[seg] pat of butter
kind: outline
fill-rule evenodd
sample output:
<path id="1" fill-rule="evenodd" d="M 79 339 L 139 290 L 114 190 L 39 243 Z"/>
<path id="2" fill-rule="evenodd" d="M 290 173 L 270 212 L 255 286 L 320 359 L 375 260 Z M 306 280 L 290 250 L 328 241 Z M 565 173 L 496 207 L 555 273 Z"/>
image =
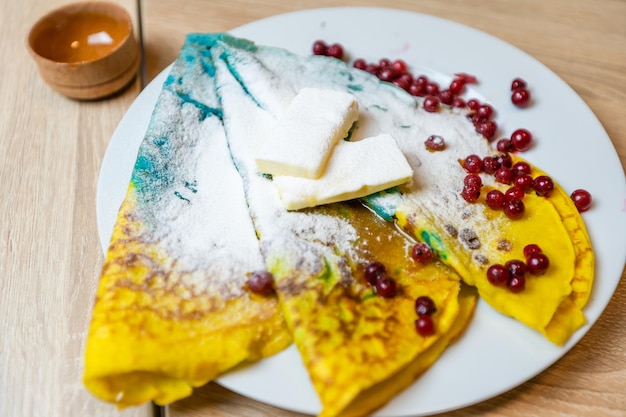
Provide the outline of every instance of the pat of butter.
<path id="1" fill-rule="evenodd" d="M 273 182 L 285 207 L 289 210 L 294 210 L 358 198 L 408 182 L 412 178 L 413 172 L 411 167 L 393 137 L 387 134 L 380 135 L 354 142 L 342 141 L 338 143 L 329 159 L 325 173 L 318 179 L 309 179 L 291 176 L 273 176 Z"/>
<path id="2" fill-rule="evenodd" d="M 257 166 L 260 172 L 275 175 L 285 175 L 308 178 L 319 178 L 324 171 L 329 157 L 338 141 L 346 137 L 353 124 L 358 118 L 358 103 L 352 94 L 341 91 L 312 88 L 302 88 L 292 100 L 285 113 L 278 121 L 274 128 L 256 150 L 255 158 Z"/>

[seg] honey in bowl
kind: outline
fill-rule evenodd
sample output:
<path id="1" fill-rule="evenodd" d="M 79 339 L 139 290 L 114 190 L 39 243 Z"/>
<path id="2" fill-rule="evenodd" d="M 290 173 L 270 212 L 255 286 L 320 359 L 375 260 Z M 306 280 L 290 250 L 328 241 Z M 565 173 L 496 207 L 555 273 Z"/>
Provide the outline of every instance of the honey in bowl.
<path id="1" fill-rule="evenodd" d="M 33 39 L 33 47 L 40 55 L 53 61 L 67 63 L 73 63 L 98 59 L 110 54 L 128 35 L 128 29 L 124 22 L 115 19 L 109 15 L 91 12 L 82 12 L 68 18 L 60 20 L 56 25 L 45 28 Z"/>
<path id="2" fill-rule="evenodd" d="M 88 1 L 70 4 L 50 12 L 34 24 L 28 35 L 27 46 L 38 67 L 39 73 L 46 83 L 55 90 L 69 97 L 80 99 L 97 99 L 113 94 L 128 85 L 136 75 L 139 64 L 139 48 L 133 33 L 132 21 L 127 11 L 117 3 L 98 1 Z"/>

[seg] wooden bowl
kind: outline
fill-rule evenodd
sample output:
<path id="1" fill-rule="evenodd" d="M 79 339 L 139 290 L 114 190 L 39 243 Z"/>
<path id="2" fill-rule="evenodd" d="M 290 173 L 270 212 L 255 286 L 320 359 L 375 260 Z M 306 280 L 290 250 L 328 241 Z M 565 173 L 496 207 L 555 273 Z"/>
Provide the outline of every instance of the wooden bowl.
<path id="1" fill-rule="evenodd" d="M 48 85 L 60 93 L 75 99 L 96 99 L 108 96 L 127 86 L 136 75 L 139 64 L 139 48 L 133 32 L 132 20 L 126 10 L 118 4 L 98 1 L 87 1 L 67 5 L 50 12 L 37 21 L 28 34 L 27 43 L 29 51 L 36 63 L 41 76 Z"/>

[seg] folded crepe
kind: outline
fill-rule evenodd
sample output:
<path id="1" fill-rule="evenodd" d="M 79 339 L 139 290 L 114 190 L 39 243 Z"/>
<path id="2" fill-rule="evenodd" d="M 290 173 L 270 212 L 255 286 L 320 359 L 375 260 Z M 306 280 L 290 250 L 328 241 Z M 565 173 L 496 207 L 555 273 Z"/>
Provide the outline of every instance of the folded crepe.
<path id="1" fill-rule="evenodd" d="M 164 405 L 191 394 L 193 387 L 201 386 L 226 370 L 242 362 L 255 360 L 275 353 L 292 343 L 275 298 L 255 296 L 245 289 L 248 275 L 253 271 L 265 269 L 257 238 L 248 213 L 242 182 L 230 158 L 221 122 L 221 111 L 215 96 L 213 81 L 206 68 L 210 61 L 203 57 L 205 49 L 194 43 L 186 43 L 160 95 L 147 131 L 140 148 L 126 195 L 119 212 L 103 268 L 86 344 L 84 383 L 94 395 L 122 407 L 151 401 Z"/>

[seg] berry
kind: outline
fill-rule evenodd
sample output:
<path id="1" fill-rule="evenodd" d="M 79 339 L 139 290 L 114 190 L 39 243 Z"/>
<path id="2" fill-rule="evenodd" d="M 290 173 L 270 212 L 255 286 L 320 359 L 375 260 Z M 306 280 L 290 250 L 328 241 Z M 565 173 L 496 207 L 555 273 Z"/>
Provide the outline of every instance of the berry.
<path id="1" fill-rule="evenodd" d="M 511 91 L 515 90 L 519 88 L 525 88 L 527 85 L 525 81 L 523 79 L 519 78 L 515 78 L 512 82 L 511 87 Z"/>
<path id="2" fill-rule="evenodd" d="M 512 160 L 509 154 L 505 152 L 503 152 L 496 157 L 496 161 L 497 161 L 500 167 L 512 168 Z"/>
<path id="3" fill-rule="evenodd" d="M 515 220 L 519 219 L 523 216 L 525 209 L 524 203 L 519 199 L 514 198 L 509 200 L 504 204 L 503 209 L 506 216 L 510 219 Z"/>
<path id="4" fill-rule="evenodd" d="M 470 74 L 464 73 L 456 73 L 455 76 L 456 79 L 461 80 L 465 83 L 468 84 L 476 84 L 478 81 L 476 76 Z"/>
<path id="5" fill-rule="evenodd" d="M 476 202 L 480 196 L 480 188 L 479 186 L 471 185 L 465 185 L 461 193 L 462 198 L 466 201 L 470 203 Z"/>
<path id="6" fill-rule="evenodd" d="M 402 74 L 406 72 L 408 68 L 406 62 L 400 59 L 397 59 L 391 63 L 391 67 L 395 69 L 399 74 Z"/>
<path id="7" fill-rule="evenodd" d="M 465 81 L 459 78 L 455 78 L 449 85 L 449 89 L 453 94 L 457 95 L 462 93 L 465 87 Z"/>
<path id="8" fill-rule="evenodd" d="M 365 278 L 370 285 L 375 285 L 379 278 L 386 273 L 386 269 L 384 265 L 379 262 L 374 261 L 369 263 L 365 268 L 364 273 Z"/>
<path id="9" fill-rule="evenodd" d="M 396 281 L 392 278 L 388 276 L 383 274 L 384 275 L 380 276 L 375 285 L 376 293 L 381 296 L 385 298 L 391 298 L 396 295 L 397 289 Z"/>
<path id="10" fill-rule="evenodd" d="M 522 161 L 518 161 L 520 162 L 516 162 L 512 167 L 512 171 L 513 170 L 515 175 L 528 174 L 532 173 L 531 172 L 531 167 L 529 163 Z"/>
<path id="11" fill-rule="evenodd" d="M 488 139 L 492 139 L 495 135 L 497 130 L 497 123 L 492 120 L 488 120 L 484 121 L 479 121 L 476 125 L 476 131 Z"/>
<path id="12" fill-rule="evenodd" d="M 274 280 L 273 276 L 270 272 L 263 270 L 252 272 L 252 274 L 249 277 L 247 283 L 248 287 L 252 292 L 257 294 L 264 295 L 269 294 L 273 290 L 273 286 Z"/>
<path id="13" fill-rule="evenodd" d="M 427 315 L 423 315 L 418 318 L 415 322 L 415 327 L 418 334 L 423 337 L 426 337 L 434 334 L 435 330 L 434 323 L 431 317 Z"/>
<path id="14" fill-rule="evenodd" d="M 510 140 L 511 139 L 503 138 L 502 139 L 498 140 L 496 144 L 496 149 L 501 152 L 510 152 L 514 150 Z"/>
<path id="15" fill-rule="evenodd" d="M 328 46 L 325 42 L 321 40 L 318 40 L 313 43 L 313 54 L 316 55 L 326 55 Z"/>
<path id="16" fill-rule="evenodd" d="M 444 149 L 445 147 L 445 142 L 444 138 L 438 135 L 432 135 L 428 137 L 428 138 L 425 142 L 425 144 L 426 148 L 430 151 L 440 151 Z"/>
<path id="17" fill-rule="evenodd" d="M 432 95 L 428 95 L 424 100 L 424 104 L 423 102 L 424 109 L 428 112 L 437 112 L 439 109 L 440 103 L 440 99 L 436 96 Z"/>
<path id="18" fill-rule="evenodd" d="M 495 264 L 490 266 L 487 270 L 487 278 L 490 283 L 497 286 L 506 284 L 509 279 L 509 273 L 508 269 L 504 266 L 500 264 Z"/>
<path id="19" fill-rule="evenodd" d="M 462 165 L 466 172 L 471 173 L 479 173 L 482 168 L 482 160 L 477 154 L 473 154 L 466 157 L 463 161 Z"/>
<path id="20" fill-rule="evenodd" d="M 441 103 L 448 105 L 453 105 L 454 95 L 450 90 L 442 90 L 444 91 L 440 91 L 439 96 Z"/>
<path id="21" fill-rule="evenodd" d="M 417 81 L 415 81 L 409 85 L 408 91 L 411 95 L 416 96 L 420 96 L 420 97 L 425 95 L 424 85 L 416 80 Z"/>
<path id="22" fill-rule="evenodd" d="M 360 58 L 357 58 L 353 63 L 353 67 L 358 69 L 365 70 L 367 67 L 367 63 L 364 59 Z"/>
<path id="23" fill-rule="evenodd" d="M 510 139 L 512 145 L 515 150 L 522 152 L 527 150 L 530 148 L 532 140 L 532 136 L 531 132 L 526 129 L 516 129 L 512 134 Z"/>
<path id="24" fill-rule="evenodd" d="M 497 190 L 492 190 L 487 193 L 486 198 L 486 203 L 491 209 L 498 210 L 503 208 L 507 200 L 505 196 L 501 191 Z"/>
<path id="25" fill-rule="evenodd" d="M 454 97 L 454 98 L 451 105 L 456 108 L 462 108 L 466 107 L 466 103 L 464 99 L 460 97 Z"/>
<path id="26" fill-rule="evenodd" d="M 493 107 L 487 104 L 481 104 L 476 110 L 475 116 L 476 115 L 480 119 L 490 119 L 494 113 L 494 111 Z"/>
<path id="27" fill-rule="evenodd" d="M 483 186 L 482 185 L 482 180 L 480 176 L 476 174 L 467 174 L 464 179 L 464 185 L 468 186 L 471 185 L 479 187 Z"/>
<path id="28" fill-rule="evenodd" d="M 523 275 L 526 273 L 527 268 L 526 264 L 522 261 L 521 260 L 513 259 L 514 260 L 507 261 L 504 266 L 508 271 L 510 276 Z"/>
<path id="29" fill-rule="evenodd" d="M 508 200 L 517 199 L 521 200 L 524 198 L 525 192 L 523 188 L 515 186 L 513 186 L 506 190 L 505 195 L 506 199 Z"/>
<path id="30" fill-rule="evenodd" d="M 344 53 L 343 48 L 340 44 L 334 43 L 327 47 L 326 51 L 326 55 L 337 59 L 342 59 Z"/>
<path id="31" fill-rule="evenodd" d="M 534 179 L 532 188 L 533 188 L 537 195 L 542 196 L 549 196 L 554 189 L 554 182 L 550 177 L 545 175 L 541 175 Z"/>
<path id="32" fill-rule="evenodd" d="M 530 255 L 538 253 L 542 253 L 542 249 L 536 244 L 527 244 L 523 249 L 524 256 L 527 258 L 531 256 Z"/>
<path id="33" fill-rule="evenodd" d="M 418 242 L 412 247 L 411 252 L 411 256 L 414 261 L 421 263 L 425 263 L 430 261 L 433 257 L 433 251 L 431 247 L 427 244 L 423 242 Z"/>
<path id="34" fill-rule="evenodd" d="M 383 81 L 390 82 L 391 82 L 397 78 L 398 74 L 394 68 L 389 66 L 390 67 L 385 67 L 381 69 L 378 75 L 378 78 Z"/>
<path id="35" fill-rule="evenodd" d="M 511 184 L 513 180 L 513 171 L 509 168 L 503 166 L 497 169 L 494 175 L 497 182 L 504 184 Z"/>
<path id="36" fill-rule="evenodd" d="M 498 163 L 495 158 L 490 156 L 487 156 L 483 158 L 482 169 L 485 173 L 490 174 L 494 174 L 497 170 L 499 167 Z"/>
<path id="37" fill-rule="evenodd" d="M 531 189 L 532 188 L 533 180 L 532 176 L 528 174 L 520 174 L 522 175 L 517 175 L 513 180 L 513 184 L 514 186 L 522 188 L 525 192 Z"/>
<path id="38" fill-rule="evenodd" d="M 430 297 L 426 296 L 421 296 L 416 299 L 415 304 L 415 310 L 418 316 L 425 316 L 423 315 L 429 316 L 436 312 L 436 307 L 434 301 Z"/>
<path id="39" fill-rule="evenodd" d="M 467 101 L 467 107 L 472 110 L 475 110 L 480 106 L 480 102 L 476 99 L 471 99 Z"/>
<path id="40" fill-rule="evenodd" d="M 439 85 L 434 82 L 430 82 L 426 84 L 425 89 L 427 95 L 435 96 L 439 96 L 440 90 Z"/>
<path id="41" fill-rule="evenodd" d="M 527 257 L 526 261 L 528 272 L 534 275 L 540 275 L 544 274 L 549 266 L 549 259 L 545 254 L 541 253 L 532 253 Z"/>
<path id="42" fill-rule="evenodd" d="M 517 275 L 513 276 L 510 276 L 508 282 L 507 281 L 507 286 L 510 291 L 514 293 L 518 293 L 524 290 L 525 288 L 525 284 L 526 280 L 524 276 L 522 275 Z"/>
<path id="43" fill-rule="evenodd" d="M 519 88 L 512 91 L 511 100 L 514 105 L 518 107 L 523 107 L 527 106 L 530 100 L 531 95 L 528 89 L 524 88 Z"/>
<path id="44" fill-rule="evenodd" d="M 571 197 L 575 205 L 579 212 L 584 212 L 588 210 L 591 206 L 592 202 L 592 198 L 591 194 L 587 191 L 583 189 L 578 189 L 571 193 Z"/>

